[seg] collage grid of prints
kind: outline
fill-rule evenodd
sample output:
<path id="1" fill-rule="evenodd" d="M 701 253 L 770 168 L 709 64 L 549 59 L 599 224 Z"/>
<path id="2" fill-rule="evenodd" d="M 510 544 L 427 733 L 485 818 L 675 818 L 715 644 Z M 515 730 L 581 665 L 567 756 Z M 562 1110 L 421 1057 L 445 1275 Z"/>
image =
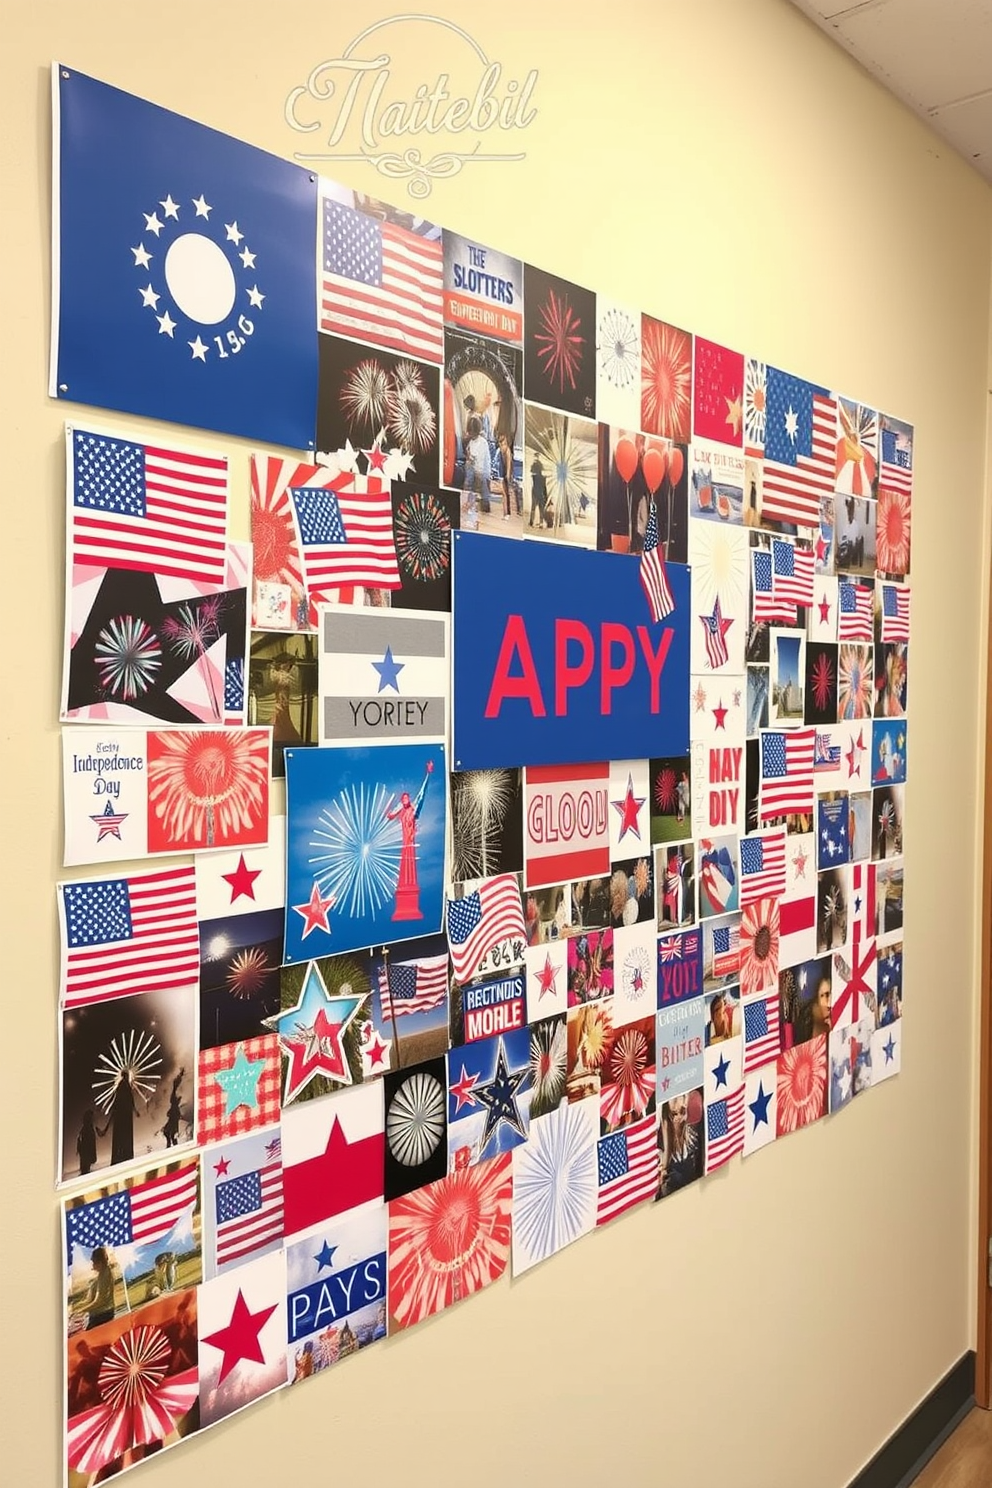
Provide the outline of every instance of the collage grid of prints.
<path id="1" fill-rule="evenodd" d="M 67 69 L 56 69 L 56 387 L 74 400 L 162 421 L 147 439 L 89 418 L 67 425 L 66 634 L 62 699 L 66 868 L 86 872 L 60 883 L 60 1199 L 64 1242 L 66 1483 L 92 1485 L 554 1254 L 640 1204 L 659 1200 L 847 1105 L 900 1070 L 913 428 L 900 420 L 331 182 Z M 253 437 L 249 489 L 232 480 L 228 458 L 176 424 Z M 556 616 L 551 662 L 528 643 L 528 604 Z M 463 708 L 459 657 L 484 683 L 476 716 Z M 612 757 L 588 763 L 587 742 L 612 718 Z M 650 684 L 623 732 L 641 646 Z M 585 626 L 601 594 L 618 592 L 626 611 Z M 229 540 L 230 512 L 250 509 L 250 544 Z M 561 721 L 570 724 L 568 757 L 541 752 Z M 589 731 L 569 710 L 590 697 Z"/>

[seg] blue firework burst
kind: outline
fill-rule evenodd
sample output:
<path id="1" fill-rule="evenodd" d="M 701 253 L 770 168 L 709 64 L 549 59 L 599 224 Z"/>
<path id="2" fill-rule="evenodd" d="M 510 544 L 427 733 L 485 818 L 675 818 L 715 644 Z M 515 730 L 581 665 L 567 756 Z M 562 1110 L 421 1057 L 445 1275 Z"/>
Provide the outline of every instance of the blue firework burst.
<path id="1" fill-rule="evenodd" d="M 309 846 L 313 855 L 308 860 L 322 895 L 332 894 L 339 908 L 348 914 L 363 917 L 373 915 L 394 895 L 398 879 L 401 848 L 395 823 L 385 817 L 393 797 L 380 783 L 372 787 L 362 784 L 345 788 L 331 805 L 321 811 Z"/>

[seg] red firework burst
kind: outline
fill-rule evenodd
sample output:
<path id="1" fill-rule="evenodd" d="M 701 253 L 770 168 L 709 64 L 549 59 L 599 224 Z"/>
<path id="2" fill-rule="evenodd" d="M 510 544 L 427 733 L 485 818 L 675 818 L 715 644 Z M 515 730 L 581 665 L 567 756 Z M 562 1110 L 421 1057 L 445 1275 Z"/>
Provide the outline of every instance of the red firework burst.
<path id="1" fill-rule="evenodd" d="M 827 653 L 821 653 L 814 663 L 812 674 L 812 686 L 815 705 L 819 712 L 825 710 L 831 699 L 834 683 L 834 667 Z"/>
<path id="2" fill-rule="evenodd" d="M 821 1035 L 784 1052 L 779 1056 L 777 1072 L 777 1130 L 779 1135 L 795 1131 L 825 1115 L 827 1079 L 827 1035 Z"/>
<path id="3" fill-rule="evenodd" d="M 667 766 L 662 768 L 657 777 L 654 790 L 655 801 L 661 813 L 670 814 L 676 809 L 676 795 L 677 779 L 675 770 Z"/>
<path id="4" fill-rule="evenodd" d="M 538 357 L 549 380 L 558 384 L 559 391 L 564 392 L 566 381 L 573 391 L 576 386 L 576 378 L 582 364 L 585 340 L 581 332 L 581 319 L 574 310 L 565 294 L 559 294 L 553 289 L 549 289 L 547 298 L 538 313 L 541 329 L 533 332 L 538 348 Z"/>
<path id="5" fill-rule="evenodd" d="M 642 323 L 642 429 L 647 433 L 654 433 L 678 442 L 686 442 L 690 436 L 690 423 L 692 364 L 691 336 L 686 332 L 644 315 Z"/>
<path id="6" fill-rule="evenodd" d="M 620 1029 L 617 1033 L 605 1066 L 605 1082 L 601 1094 L 601 1114 L 608 1127 L 614 1128 L 622 1124 L 625 1118 L 635 1119 L 645 1115 L 650 1108 L 655 1092 L 656 1074 L 648 1024 L 648 1031 L 641 1025 L 633 1025 Z"/>
<path id="7" fill-rule="evenodd" d="M 251 530 L 254 580 L 287 584 L 298 592 L 302 590 L 302 569 L 289 498 L 286 493 L 289 486 L 306 484 L 317 467 L 271 457 L 253 456 L 251 464 Z"/>
<path id="8" fill-rule="evenodd" d="M 257 840 L 268 813 L 269 745 L 264 730 L 232 729 L 220 731 L 161 731 L 148 735 L 149 850 L 154 851 L 178 851 L 225 845 L 248 845 Z"/>
<path id="9" fill-rule="evenodd" d="M 461 1169 L 389 1204 L 389 1303 L 396 1328 L 412 1326 L 496 1280 L 504 1273 L 509 1257 L 512 1185 L 511 1154 L 505 1154 L 489 1161 Z"/>
<path id="10" fill-rule="evenodd" d="M 896 575 L 904 575 L 909 572 L 910 554 L 910 497 L 905 493 L 882 487 L 878 492 L 876 546 L 878 568 L 880 572 Z"/>

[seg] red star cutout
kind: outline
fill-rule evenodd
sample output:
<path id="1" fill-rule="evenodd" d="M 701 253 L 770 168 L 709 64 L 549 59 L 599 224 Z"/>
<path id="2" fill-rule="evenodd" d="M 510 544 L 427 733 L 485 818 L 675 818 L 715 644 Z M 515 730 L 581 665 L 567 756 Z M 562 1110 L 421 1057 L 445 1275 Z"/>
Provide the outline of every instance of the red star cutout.
<path id="1" fill-rule="evenodd" d="M 830 601 L 824 596 L 818 603 L 820 623 L 825 624 L 829 623 Z"/>
<path id="2" fill-rule="evenodd" d="M 215 1170 L 218 1177 L 226 1175 L 230 1165 L 230 1160 L 222 1158 L 214 1164 Z"/>
<path id="3" fill-rule="evenodd" d="M 223 1355 L 218 1383 L 222 1382 L 241 1360 L 263 1364 L 266 1362 L 259 1338 L 260 1331 L 277 1309 L 275 1304 L 256 1313 L 250 1311 L 239 1288 L 230 1322 L 223 1328 L 203 1338 L 202 1342 L 219 1350 Z"/>
<path id="4" fill-rule="evenodd" d="M 468 1075 L 463 1063 L 459 1081 L 450 1087 L 450 1093 L 457 1100 L 456 1115 L 463 1105 L 475 1106 L 476 1102 L 471 1093 L 479 1078 L 478 1074 Z"/>
<path id="5" fill-rule="evenodd" d="M 305 923 L 301 938 L 305 940 L 311 932 L 318 929 L 328 934 L 331 934 L 328 919 L 328 912 L 336 902 L 335 895 L 329 895 L 326 899 L 321 896 L 318 884 L 315 880 L 308 904 L 293 906 L 294 911 L 302 915 Z"/>
<path id="6" fill-rule="evenodd" d="M 863 730 L 859 730 L 859 734 L 857 740 L 852 739 L 850 747 L 845 757 L 849 766 L 849 778 L 854 776 L 860 769 L 861 758 L 864 752 Z"/>
<path id="7" fill-rule="evenodd" d="M 385 1054 L 387 1053 L 387 1047 L 376 1034 L 374 1040 L 365 1051 L 369 1059 L 370 1067 L 375 1067 L 383 1064 Z"/>
<path id="8" fill-rule="evenodd" d="M 633 791 L 632 780 L 633 775 L 629 774 L 626 792 L 622 800 L 610 802 L 614 809 L 618 811 L 621 821 L 618 840 L 622 841 L 627 831 L 631 831 L 640 840 L 639 820 L 639 810 L 643 805 L 646 798 L 636 798 Z"/>
<path id="9" fill-rule="evenodd" d="M 805 868 L 808 861 L 808 855 L 800 850 L 792 860 L 796 873 L 796 877 L 805 879 Z"/>
<path id="10" fill-rule="evenodd" d="M 240 896 L 255 900 L 253 885 L 262 870 L 252 870 L 247 867 L 243 853 L 241 852 L 237 868 L 233 872 L 220 875 L 231 887 L 231 901 L 232 905 Z"/>
<path id="11" fill-rule="evenodd" d="M 815 554 L 817 562 L 821 563 L 825 560 L 828 550 L 828 544 L 823 537 L 822 532 L 818 535 L 815 547 Z"/>
<path id="12" fill-rule="evenodd" d="M 375 446 L 371 450 L 363 451 L 362 452 L 368 462 L 368 469 L 370 472 L 374 470 L 377 471 L 385 468 L 387 458 L 385 453 L 380 446 Z"/>
<path id="13" fill-rule="evenodd" d="M 725 729 L 725 719 L 729 710 L 722 705 L 722 697 L 720 702 L 712 711 L 716 720 L 715 724 L 715 728 L 720 729 Z"/>
<path id="14" fill-rule="evenodd" d="M 544 967 L 536 974 L 540 987 L 539 1001 L 545 994 L 554 994 L 556 987 L 557 968 L 553 964 L 549 953 L 547 953 Z"/>

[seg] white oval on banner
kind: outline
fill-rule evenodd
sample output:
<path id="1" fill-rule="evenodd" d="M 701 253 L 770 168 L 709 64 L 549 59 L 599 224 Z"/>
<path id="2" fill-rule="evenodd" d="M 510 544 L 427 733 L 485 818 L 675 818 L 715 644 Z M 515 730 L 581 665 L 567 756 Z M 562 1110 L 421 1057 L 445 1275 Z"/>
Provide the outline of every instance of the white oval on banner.
<path id="1" fill-rule="evenodd" d="M 171 295 L 182 312 L 196 323 L 211 325 L 224 321 L 230 314 L 235 302 L 237 287 L 233 270 L 223 250 L 214 242 L 202 234 L 188 233 L 176 238 L 169 247 L 165 259 L 165 277 Z"/>

